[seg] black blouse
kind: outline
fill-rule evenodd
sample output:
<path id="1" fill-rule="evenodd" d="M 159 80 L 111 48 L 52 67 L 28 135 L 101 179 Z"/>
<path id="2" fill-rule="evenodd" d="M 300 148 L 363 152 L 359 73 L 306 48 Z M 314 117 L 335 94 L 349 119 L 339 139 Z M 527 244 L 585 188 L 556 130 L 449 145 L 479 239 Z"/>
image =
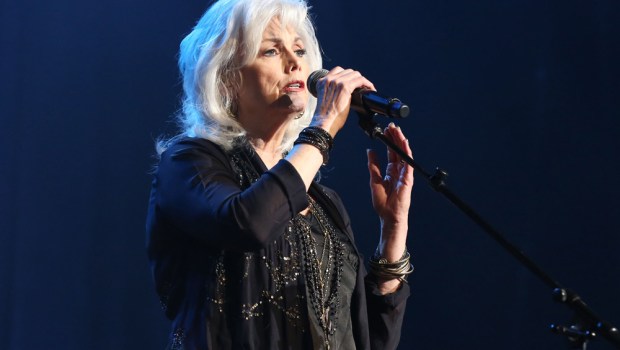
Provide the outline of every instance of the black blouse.
<path id="1" fill-rule="evenodd" d="M 355 290 L 356 275 L 359 263 L 359 258 L 352 244 L 344 232 L 340 229 L 336 229 L 336 233 L 343 244 L 343 264 L 342 275 L 340 283 L 340 304 L 336 314 L 337 326 L 333 335 L 329 336 L 330 349 L 355 349 L 355 342 L 353 338 L 351 315 L 351 301 L 354 288 Z M 311 211 L 305 218 L 310 224 L 317 251 L 321 253 L 325 244 L 325 237 L 322 226 L 316 216 Z M 311 308 L 308 308 L 309 318 L 309 328 L 312 335 L 313 344 L 323 344 L 325 340 L 325 336 L 318 319 L 316 315 Z M 325 264 L 321 264 L 322 268 L 325 269 Z M 313 346 L 316 350 L 317 345 Z M 308 289 L 306 293 L 308 296 Z"/>
<path id="2" fill-rule="evenodd" d="M 286 349 L 313 348 L 305 281 L 297 241 L 290 222 L 308 203 L 305 187 L 295 168 L 284 159 L 268 171 L 246 142 L 241 143 L 229 153 L 205 139 L 184 138 L 171 145 L 162 155 L 154 177 L 147 219 L 147 249 L 158 293 L 166 314 L 173 322 L 169 348 L 174 349 Z M 406 284 L 393 294 L 380 296 L 373 278 L 367 278 L 363 264 L 358 264 L 350 300 L 350 330 L 357 349 L 392 349 L 397 346 L 409 288 Z M 355 247 L 349 219 L 338 196 L 328 188 L 313 184 L 309 193 L 325 210 L 337 228 L 347 236 L 358 262 L 362 260 Z"/>

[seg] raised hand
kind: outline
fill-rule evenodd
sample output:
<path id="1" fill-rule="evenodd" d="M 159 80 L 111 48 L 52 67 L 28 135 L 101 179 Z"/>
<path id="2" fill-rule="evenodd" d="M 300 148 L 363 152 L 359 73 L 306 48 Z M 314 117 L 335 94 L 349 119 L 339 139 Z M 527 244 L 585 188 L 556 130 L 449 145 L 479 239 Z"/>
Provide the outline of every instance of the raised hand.
<path id="1" fill-rule="evenodd" d="M 382 175 L 376 153 L 370 150 L 368 152 L 368 167 L 370 175 L 370 184 L 373 206 L 381 221 L 381 235 L 378 248 L 379 254 L 390 262 L 399 260 L 406 249 L 406 240 L 408 232 L 408 217 L 411 200 L 411 193 L 414 183 L 413 168 L 406 163 L 394 152 L 388 149 L 387 158 L 388 162 L 384 176 Z M 384 131 L 384 135 L 394 143 L 402 148 L 408 155 L 413 156 L 409 143 L 400 128 L 391 123 Z M 380 290 L 387 293 L 395 290 L 399 284 L 398 280 L 381 281 Z"/>

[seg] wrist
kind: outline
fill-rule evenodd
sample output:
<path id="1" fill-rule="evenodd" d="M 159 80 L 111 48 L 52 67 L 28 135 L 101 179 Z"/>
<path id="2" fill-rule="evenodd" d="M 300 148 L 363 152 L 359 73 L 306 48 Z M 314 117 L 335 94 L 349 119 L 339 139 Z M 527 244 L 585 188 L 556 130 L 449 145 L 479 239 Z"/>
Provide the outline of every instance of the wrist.
<path id="1" fill-rule="evenodd" d="M 389 292 L 393 292 L 402 283 L 407 283 L 406 277 L 414 271 L 413 266 L 410 261 L 411 256 L 406 249 L 398 259 L 391 259 L 381 254 L 379 246 L 374 255 L 369 260 L 369 271 L 374 277 L 377 282 L 382 293 L 386 291 Z"/>
<path id="2" fill-rule="evenodd" d="M 384 295 L 391 294 L 399 290 L 404 282 L 398 279 L 395 279 L 383 280 L 379 278 L 376 278 L 377 287 L 379 294 Z"/>
<path id="3" fill-rule="evenodd" d="M 336 136 L 336 131 L 333 130 L 333 120 L 332 120 L 325 118 L 317 118 L 315 115 L 315 119 L 312 120 L 309 126 L 312 127 L 316 127 L 320 128 L 324 130 L 330 134 L 332 138 Z"/>
<path id="4" fill-rule="evenodd" d="M 382 239 L 394 239 L 397 237 L 402 236 L 406 237 L 408 232 L 408 224 L 406 221 L 402 222 L 391 221 L 389 222 L 382 220 L 380 225 L 381 231 L 381 235 Z"/>
<path id="5" fill-rule="evenodd" d="M 324 129 L 318 126 L 308 126 L 301 131 L 297 139 L 294 143 L 294 145 L 305 144 L 311 145 L 319 150 L 323 158 L 323 165 L 327 164 L 329 160 L 329 153 L 333 146 L 333 137 Z"/>
<path id="6" fill-rule="evenodd" d="M 407 231 L 408 229 L 408 223 L 406 220 L 402 221 L 394 220 L 389 220 L 391 221 L 381 219 L 380 221 L 381 225 L 381 230 L 387 232 Z"/>

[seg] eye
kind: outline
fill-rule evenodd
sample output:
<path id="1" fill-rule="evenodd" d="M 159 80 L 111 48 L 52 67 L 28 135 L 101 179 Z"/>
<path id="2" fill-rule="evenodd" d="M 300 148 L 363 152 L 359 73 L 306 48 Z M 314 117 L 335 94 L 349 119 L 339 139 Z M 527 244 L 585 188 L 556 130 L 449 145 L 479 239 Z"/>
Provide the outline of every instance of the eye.
<path id="1" fill-rule="evenodd" d="M 277 55 L 277 53 L 278 53 L 276 49 L 268 49 L 263 52 L 263 55 L 269 57 Z"/>
<path id="2" fill-rule="evenodd" d="M 305 49 L 299 49 L 295 51 L 295 53 L 298 57 L 302 57 L 306 55 L 307 54 L 307 50 Z"/>

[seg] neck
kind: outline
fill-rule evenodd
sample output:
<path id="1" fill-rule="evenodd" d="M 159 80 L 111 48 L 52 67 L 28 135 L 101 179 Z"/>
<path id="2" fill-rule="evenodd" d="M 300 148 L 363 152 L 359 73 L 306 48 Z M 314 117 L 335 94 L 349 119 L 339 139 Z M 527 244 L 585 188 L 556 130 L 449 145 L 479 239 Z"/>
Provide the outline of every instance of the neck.
<path id="1" fill-rule="evenodd" d="M 268 169 L 274 166 L 282 157 L 280 146 L 290 122 L 294 118 L 296 114 L 284 115 L 280 117 L 256 115 L 244 118 L 240 113 L 239 121 L 246 131 L 248 140 Z"/>
<path id="2" fill-rule="evenodd" d="M 279 148 L 282 138 L 277 138 L 265 139 L 257 137 L 253 137 L 252 135 L 248 134 L 248 140 L 254 149 L 268 169 L 272 167 L 282 158 L 282 154 Z"/>

